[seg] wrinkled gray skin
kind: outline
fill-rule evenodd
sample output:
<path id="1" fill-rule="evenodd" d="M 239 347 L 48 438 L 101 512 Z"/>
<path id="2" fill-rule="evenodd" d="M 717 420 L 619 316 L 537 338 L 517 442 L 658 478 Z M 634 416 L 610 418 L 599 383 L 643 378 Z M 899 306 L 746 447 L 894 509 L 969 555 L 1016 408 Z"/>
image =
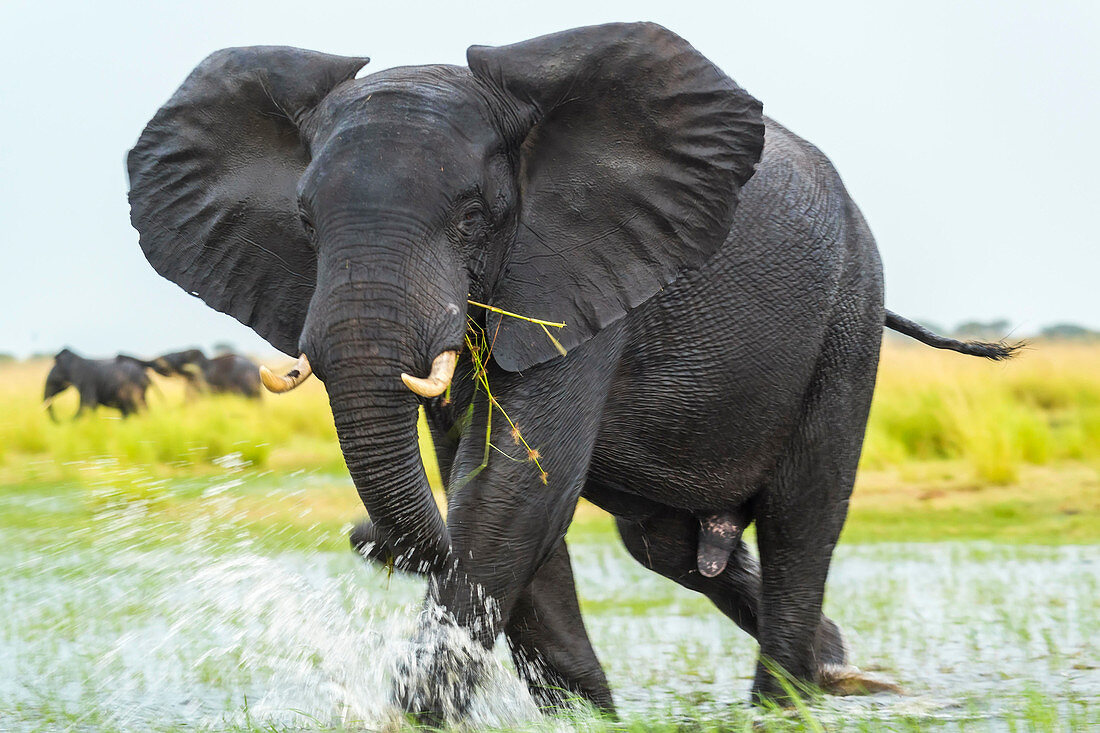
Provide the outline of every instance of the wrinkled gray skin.
<path id="1" fill-rule="evenodd" d="M 146 392 L 151 383 L 145 369 L 152 368 L 152 363 L 121 354 L 111 359 L 86 359 L 67 348 L 56 354 L 54 364 L 47 376 L 43 398 L 47 404 L 50 417 L 56 422 L 52 399 L 71 386 L 76 387 L 80 397 L 79 407 L 74 417 L 80 417 L 87 410 L 94 410 L 101 405 L 119 410 L 124 418 L 146 408 Z"/>
<path id="2" fill-rule="evenodd" d="M 709 597 L 719 610 L 759 640 L 761 652 L 799 680 L 818 681 L 827 666 L 846 662 L 841 633 L 820 611 L 831 554 L 844 522 L 872 392 L 884 319 L 881 264 L 870 232 L 829 161 L 813 146 L 762 115 L 760 105 L 683 40 L 656 25 L 636 24 L 583 28 L 500 48 L 471 47 L 468 67 L 410 66 L 352 79 L 365 61 L 277 47 L 226 49 L 206 59 L 152 120 L 129 157 L 131 215 L 147 257 L 161 274 L 253 328 L 288 355 L 304 352 L 327 388 L 344 457 L 372 522 L 358 527 L 352 542 L 366 554 L 430 576 L 427 602 L 488 647 L 502 631 L 536 699 L 555 705 L 572 693 L 610 711 L 612 697 L 580 617 L 564 537 L 580 495 L 614 514 L 623 542 L 639 563 Z M 461 355 L 449 399 L 419 399 L 402 385 L 401 373 L 424 376 L 437 353 L 462 346 L 468 319 L 488 332 L 494 348 L 486 372 L 494 396 L 541 458 L 542 476 L 497 409 L 491 423 L 493 450 L 481 471 L 489 406 L 484 392 L 475 390 L 469 353 Z M 478 673 L 473 664 L 430 644 L 418 669 L 398 681 L 397 702 L 433 721 L 461 712 Z M 429 491 L 416 443 L 417 406 L 425 406 L 449 490 L 446 528 Z M 568 324 L 555 334 L 569 352 L 561 357 L 539 326 L 467 306 L 467 297 L 511 311 Z M 781 686 L 758 664 L 753 695 L 782 698 Z M 739 537 L 746 521 L 757 523 L 759 564 Z M 458 679 L 439 673 L 450 662 L 465 668 Z"/>
<path id="3" fill-rule="evenodd" d="M 235 394 L 259 400 L 262 391 L 258 365 L 246 357 L 233 353 L 224 353 L 209 359 L 200 349 L 190 349 L 182 351 L 167 353 L 154 360 L 154 368 L 164 376 L 180 376 L 185 379 L 188 398 L 206 391 L 218 394 Z"/>

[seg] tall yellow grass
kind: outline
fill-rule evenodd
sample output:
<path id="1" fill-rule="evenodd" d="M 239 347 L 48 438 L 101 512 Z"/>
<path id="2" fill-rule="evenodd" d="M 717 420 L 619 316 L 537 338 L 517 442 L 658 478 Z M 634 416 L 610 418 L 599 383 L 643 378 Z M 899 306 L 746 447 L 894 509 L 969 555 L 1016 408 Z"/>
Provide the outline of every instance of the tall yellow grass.
<path id="1" fill-rule="evenodd" d="M 879 469 L 936 461 L 966 466 L 976 480 L 992 484 L 1012 484 L 1024 464 L 1046 465 L 1067 460 L 1100 464 L 1100 345 L 1037 344 L 1010 362 L 999 364 L 920 346 L 886 344 L 861 465 Z M 149 413 L 123 421 L 109 408 L 78 421 L 69 421 L 77 405 L 73 390 L 55 403 L 61 424 L 52 424 L 41 407 L 41 392 L 50 361 L 0 364 L 0 483 L 91 479 L 100 471 L 130 470 L 157 477 L 188 475 L 219 470 L 229 463 L 273 470 L 344 470 L 323 385 L 314 379 L 289 396 L 267 395 L 258 403 L 231 397 L 206 397 L 186 403 L 180 382 L 155 378 L 161 393 L 151 392 Z M 420 440 L 432 469 L 434 461 L 428 441 Z M 437 483 L 437 472 L 429 469 L 429 477 Z"/>
<path id="2" fill-rule="evenodd" d="M 78 400 L 74 388 L 61 395 L 53 406 L 60 422 L 54 425 L 41 406 L 44 378 L 51 364 L 47 359 L 0 366 L 0 394 L 4 418 L 0 431 L 0 482 L 11 482 L 88 478 L 100 469 L 134 468 L 158 476 L 200 473 L 235 463 L 264 468 L 341 470 L 343 465 L 323 385 L 315 380 L 294 393 L 297 399 L 271 396 L 256 402 L 233 396 L 203 396 L 187 402 L 182 381 L 153 377 L 156 388 L 148 392 L 149 412 L 123 420 L 117 411 L 105 408 L 73 422 Z"/>
<path id="3" fill-rule="evenodd" d="M 888 344 L 884 350 L 862 460 L 863 467 L 883 468 L 908 462 L 961 459 L 981 482 L 1002 485 L 1015 481 L 1022 464 L 1046 465 L 1062 461 L 1100 462 L 1100 345 L 1079 345 L 1042 342 L 1028 348 L 1008 362 L 996 363 L 916 345 Z"/>

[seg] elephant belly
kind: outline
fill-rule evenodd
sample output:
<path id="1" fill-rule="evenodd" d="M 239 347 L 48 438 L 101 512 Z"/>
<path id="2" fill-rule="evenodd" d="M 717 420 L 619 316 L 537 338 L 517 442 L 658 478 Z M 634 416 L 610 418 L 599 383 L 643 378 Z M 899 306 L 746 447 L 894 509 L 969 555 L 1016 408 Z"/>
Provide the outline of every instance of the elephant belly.
<path id="1" fill-rule="evenodd" d="M 800 419 L 803 396 L 815 368 L 817 337 L 800 328 L 793 343 L 782 336 L 784 329 L 764 328 L 747 316 L 725 325 L 721 339 L 707 340 L 703 334 L 670 326 L 659 348 L 651 345 L 623 361 L 609 395 L 591 465 L 590 478 L 607 488 L 634 494 L 697 513 L 735 508 L 753 495 L 771 473 L 791 431 Z"/>

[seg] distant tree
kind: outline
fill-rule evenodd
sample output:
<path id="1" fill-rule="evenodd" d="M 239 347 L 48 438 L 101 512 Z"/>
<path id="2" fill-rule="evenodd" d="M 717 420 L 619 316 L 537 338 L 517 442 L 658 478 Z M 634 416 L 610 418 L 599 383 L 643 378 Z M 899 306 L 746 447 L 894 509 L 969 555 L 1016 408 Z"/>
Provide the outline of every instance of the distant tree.
<path id="1" fill-rule="evenodd" d="M 999 341 L 1008 335 L 1010 328 L 1009 320 L 1000 319 L 988 322 L 976 321 L 968 321 L 959 324 L 953 332 L 953 336 L 960 339 L 971 340 Z"/>
<path id="2" fill-rule="evenodd" d="M 1059 323 L 1043 328 L 1040 333 L 1041 338 L 1053 340 L 1073 340 L 1078 341 L 1100 339 L 1100 332 L 1088 328 L 1077 324 L 1069 323 Z"/>
<path id="3" fill-rule="evenodd" d="M 223 342 L 214 343 L 213 350 L 216 354 L 235 353 L 235 345 L 229 342 Z"/>
<path id="4" fill-rule="evenodd" d="M 5 352 L 0 352 L 0 363 L 4 363 L 11 362 L 16 360 L 16 358 L 13 354 Z"/>

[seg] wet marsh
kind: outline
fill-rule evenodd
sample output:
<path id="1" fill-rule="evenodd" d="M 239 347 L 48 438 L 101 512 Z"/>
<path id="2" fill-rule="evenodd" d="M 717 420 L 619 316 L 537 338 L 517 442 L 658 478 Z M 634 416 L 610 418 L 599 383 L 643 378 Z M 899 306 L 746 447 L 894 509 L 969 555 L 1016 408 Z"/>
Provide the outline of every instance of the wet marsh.
<path id="1" fill-rule="evenodd" d="M 375 729 L 398 723 L 388 701 L 387 674 L 412 628 L 424 583 L 365 564 L 345 548 L 346 529 L 358 512 L 335 521 L 335 511 L 313 523 L 280 525 L 255 510 L 266 496 L 278 507 L 294 482 L 301 497 L 338 491 L 340 478 L 255 476 L 240 470 L 237 476 L 167 482 L 156 501 L 110 501 L 102 487 L 98 504 L 58 485 L 3 494 L 0 596 L 8 613 L 0 623 L 0 710 L 5 729 L 129 730 L 319 728 Z M 874 676 L 900 684 L 906 694 L 821 699 L 809 708 L 815 722 L 954 729 L 980 723 L 988 729 L 1007 730 L 1043 710 L 1057 721 L 1100 721 L 1100 546 L 1093 545 L 1013 545 L 982 542 L 841 544 L 828 589 L 827 610 L 846 632 L 853 662 Z M 757 719 L 776 729 L 802 726 L 798 717 L 754 712 L 746 706 L 756 645 L 704 599 L 644 570 L 624 553 L 606 519 L 586 508 L 570 541 L 589 631 L 608 672 L 625 724 L 662 728 L 677 723 L 738 728 Z M 492 680 L 476 701 L 474 721 L 486 727 L 554 727 L 540 716 L 498 648 Z M 612 724 L 579 712 L 568 726 L 601 729 Z M 184 509 L 197 497 L 204 499 L 202 513 Z"/>

